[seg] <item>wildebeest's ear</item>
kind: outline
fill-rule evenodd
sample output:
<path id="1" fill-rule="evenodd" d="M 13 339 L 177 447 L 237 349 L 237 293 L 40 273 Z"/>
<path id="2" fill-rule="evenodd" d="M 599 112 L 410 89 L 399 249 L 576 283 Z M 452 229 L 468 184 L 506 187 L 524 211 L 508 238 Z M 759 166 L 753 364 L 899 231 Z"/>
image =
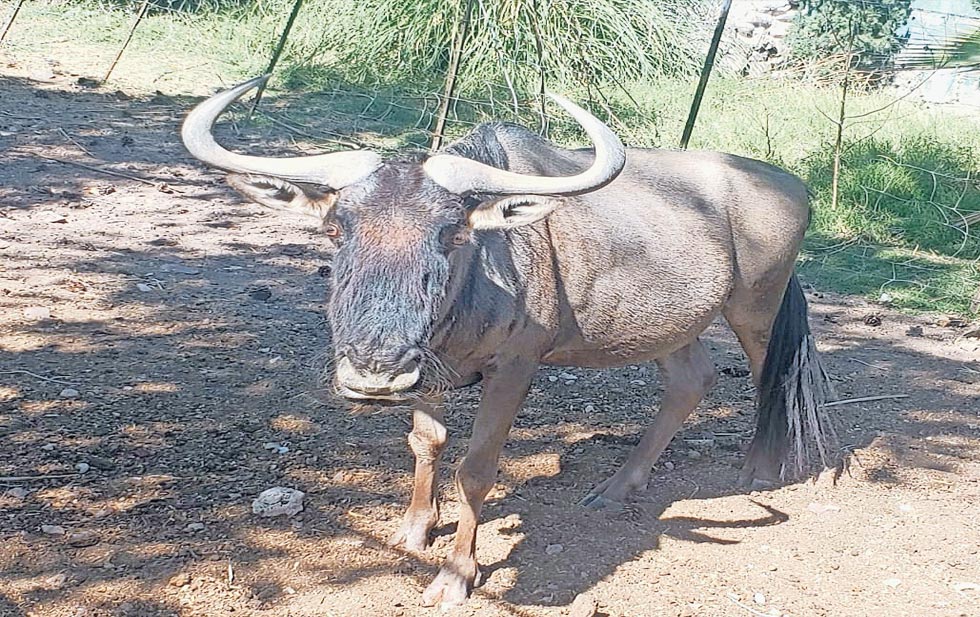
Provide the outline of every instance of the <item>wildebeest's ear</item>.
<path id="1" fill-rule="evenodd" d="M 332 207 L 336 198 L 336 193 L 329 193 L 320 195 L 309 192 L 294 184 L 274 177 L 254 175 L 230 174 L 227 178 L 228 183 L 239 192 L 252 201 L 271 208 L 312 217 L 322 221 Z"/>
<path id="2" fill-rule="evenodd" d="M 559 198 L 544 196 L 521 195 L 497 198 L 483 202 L 470 212 L 468 219 L 468 223 L 471 228 L 476 230 L 509 229 L 531 224 L 544 219 L 563 203 Z"/>

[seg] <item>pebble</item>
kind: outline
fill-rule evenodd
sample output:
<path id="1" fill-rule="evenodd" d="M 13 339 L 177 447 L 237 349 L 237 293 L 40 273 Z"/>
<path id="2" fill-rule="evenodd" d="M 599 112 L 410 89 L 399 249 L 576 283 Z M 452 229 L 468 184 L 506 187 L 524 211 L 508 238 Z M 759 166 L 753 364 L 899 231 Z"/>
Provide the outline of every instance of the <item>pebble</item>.
<path id="1" fill-rule="evenodd" d="M 587 413 L 592 413 L 596 411 L 596 407 L 595 406 L 590 404 L 585 406 L 584 411 Z"/>
<path id="2" fill-rule="evenodd" d="M 761 605 L 765 605 L 766 601 L 765 595 L 760 592 L 758 592 L 753 595 L 753 600 L 756 604 Z"/>
<path id="3" fill-rule="evenodd" d="M 7 494 L 16 499 L 24 499 L 28 495 L 28 491 L 21 487 L 14 487 L 5 492 Z"/>
<path id="4" fill-rule="evenodd" d="M 205 528 L 205 524 L 198 522 L 194 522 L 196 523 L 191 523 L 187 525 L 186 530 L 193 532 L 203 531 Z"/>
<path id="5" fill-rule="evenodd" d="M 60 393 L 60 398 L 75 398 L 79 396 L 80 392 L 73 388 L 64 388 Z"/>
<path id="6" fill-rule="evenodd" d="M 50 535 L 64 535 L 66 530 L 62 527 L 57 525 L 48 525 L 46 524 L 41 526 L 41 530 L 43 534 Z"/>
<path id="7" fill-rule="evenodd" d="M 696 460 L 701 458 L 702 454 L 698 451 L 693 449 L 691 449 L 687 451 L 687 457 Z"/>
<path id="8" fill-rule="evenodd" d="M 84 462 L 80 462 L 75 466 L 79 473 L 83 474 L 87 473 L 90 469 L 90 465 Z"/>
<path id="9" fill-rule="evenodd" d="M 560 373 L 559 378 L 566 381 L 575 381 L 579 378 L 575 375 L 567 372 L 564 372 Z"/>
<path id="10" fill-rule="evenodd" d="M 154 289 L 150 286 L 144 283 L 137 283 L 137 289 L 142 292 L 149 292 L 153 290 Z"/>
<path id="11" fill-rule="evenodd" d="M 891 588 L 897 588 L 901 584 L 901 580 L 896 578 L 884 579 L 883 584 Z"/>
<path id="12" fill-rule="evenodd" d="M 174 587 L 182 587 L 188 585 L 191 581 L 190 575 L 184 572 L 180 572 L 182 573 L 178 573 L 169 579 L 168 584 Z"/>
<path id="13" fill-rule="evenodd" d="M 670 471 L 675 469 L 675 464 L 669 461 L 666 461 L 663 465 L 664 469 Z"/>
<path id="14" fill-rule="evenodd" d="M 51 316 L 50 309 L 46 307 L 29 307 L 24 309 L 24 316 L 29 319 L 42 320 L 50 319 Z"/>
<path id="15" fill-rule="evenodd" d="M 274 451 L 279 454 L 284 454 L 289 452 L 289 447 L 277 443 L 271 442 L 267 442 L 263 444 L 264 449 Z"/>
<path id="16" fill-rule="evenodd" d="M 548 555 L 556 555 L 562 552 L 564 549 L 563 545 L 559 544 L 548 544 L 545 549 L 545 553 Z"/>
<path id="17" fill-rule="evenodd" d="M 101 538 L 95 531 L 80 531 L 68 534 L 67 539 L 68 544 L 77 548 L 92 546 L 100 542 Z"/>
<path id="18" fill-rule="evenodd" d="M 591 594 L 583 593 L 577 595 L 571 604 L 568 613 L 569 617 L 594 617 L 598 611 L 598 604 L 595 598 Z"/>
<path id="19" fill-rule="evenodd" d="M 556 382 L 558 381 L 558 377 L 553 375 L 549 376 L 548 377 L 548 381 L 552 383 Z"/>
<path id="20" fill-rule="evenodd" d="M 643 386 L 647 385 L 647 381 L 639 379 L 629 381 L 630 385 L 641 386 Z"/>
<path id="21" fill-rule="evenodd" d="M 56 445 L 52 443 L 48 443 L 41 446 L 41 450 L 48 451 L 53 451 L 56 447 Z"/>
<path id="22" fill-rule="evenodd" d="M 303 499 L 306 494 L 293 488 L 281 487 L 273 487 L 262 492 L 252 503 L 252 512 L 262 517 L 285 516 L 293 516 L 303 510 Z"/>

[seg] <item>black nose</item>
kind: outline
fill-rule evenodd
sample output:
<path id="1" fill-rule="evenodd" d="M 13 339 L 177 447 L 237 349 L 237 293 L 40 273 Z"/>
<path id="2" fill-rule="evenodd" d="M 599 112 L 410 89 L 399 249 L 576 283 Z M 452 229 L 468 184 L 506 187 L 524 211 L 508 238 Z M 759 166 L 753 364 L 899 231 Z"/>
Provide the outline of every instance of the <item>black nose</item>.
<path id="1" fill-rule="evenodd" d="M 390 374 L 394 375 L 411 372 L 417 367 L 422 354 L 421 350 L 415 345 L 385 345 L 372 348 L 354 344 L 342 344 L 337 346 L 336 350 L 338 357 L 346 357 L 357 370 L 378 374 Z"/>

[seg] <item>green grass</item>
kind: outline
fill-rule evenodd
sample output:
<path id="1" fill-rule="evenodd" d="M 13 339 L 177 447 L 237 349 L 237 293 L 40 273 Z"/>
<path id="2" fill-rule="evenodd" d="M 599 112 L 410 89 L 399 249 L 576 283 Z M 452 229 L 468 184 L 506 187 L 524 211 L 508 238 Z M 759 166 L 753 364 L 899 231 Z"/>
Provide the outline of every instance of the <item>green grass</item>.
<path id="1" fill-rule="evenodd" d="M 839 92 L 789 80 L 728 78 L 713 76 L 690 144 L 693 149 L 719 150 L 767 160 L 803 176 L 814 192 L 814 218 L 801 262 L 804 275 L 821 288 L 876 298 L 887 291 L 896 306 L 909 310 L 968 313 L 971 297 L 980 285 L 980 224 L 963 229 L 961 219 L 980 208 L 980 118 L 945 108 L 933 108 L 902 100 L 887 92 L 854 92 L 849 100 L 840 197 L 835 207 L 830 198 L 834 126 L 826 116 L 836 116 Z M 330 138 L 351 138 L 387 151 L 427 145 L 438 89 L 433 83 L 393 78 L 378 81 L 382 68 L 338 66 L 331 48 L 315 45 L 317 20 L 301 20 L 296 27 L 297 44 L 289 47 L 272 86 L 301 91 L 301 95 L 271 90 L 267 109 L 328 147 Z M 106 89 L 198 96 L 262 72 L 285 15 L 272 3 L 244 15 L 233 7 L 223 12 L 192 15 L 150 14 L 141 26 Z M 103 10 L 90 3 L 28 2 L 8 38 L 8 56 L 27 62 L 55 58 L 64 70 L 94 77 L 103 75 L 132 23 L 132 13 Z M 549 83 L 551 88 L 587 102 L 633 146 L 676 147 L 695 86 L 694 78 L 666 77 L 589 90 L 578 84 Z M 516 110 L 507 88 L 471 89 L 451 115 L 450 136 L 462 135 L 476 121 L 495 118 L 539 126 L 538 108 L 534 100 L 518 99 Z M 551 117 L 550 136 L 560 142 L 581 143 L 583 136 L 563 116 Z M 13 2 L 0 1 L 0 15 L 6 15 Z"/>

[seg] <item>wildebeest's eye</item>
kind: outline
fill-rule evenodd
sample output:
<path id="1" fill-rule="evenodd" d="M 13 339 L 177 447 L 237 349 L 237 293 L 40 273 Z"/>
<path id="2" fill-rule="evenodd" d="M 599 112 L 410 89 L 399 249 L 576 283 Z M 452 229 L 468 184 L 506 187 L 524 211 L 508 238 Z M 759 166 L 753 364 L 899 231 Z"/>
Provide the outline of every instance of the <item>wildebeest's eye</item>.
<path id="1" fill-rule="evenodd" d="M 446 248 L 450 249 L 462 246 L 470 242 L 470 231 L 466 228 L 453 225 L 445 228 L 442 233 L 442 241 Z"/>
<path id="2" fill-rule="evenodd" d="M 341 234 L 341 230 L 338 224 L 332 223 L 325 223 L 323 226 L 323 230 L 326 236 L 332 239 L 339 238 Z"/>

